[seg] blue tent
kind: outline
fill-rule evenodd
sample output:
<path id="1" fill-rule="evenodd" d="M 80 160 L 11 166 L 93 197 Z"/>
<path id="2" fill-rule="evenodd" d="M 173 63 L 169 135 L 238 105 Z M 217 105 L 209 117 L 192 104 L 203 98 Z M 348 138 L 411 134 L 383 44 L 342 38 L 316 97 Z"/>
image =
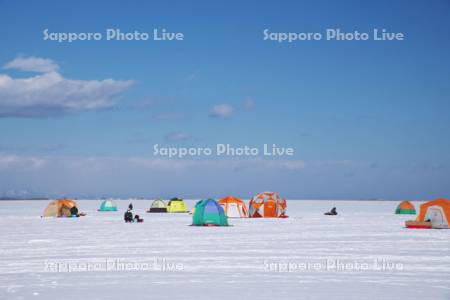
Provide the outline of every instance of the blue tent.
<path id="1" fill-rule="evenodd" d="M 205 199 L 198 202 L 195 206 L 195 210 L 193 214 L 193 225 L 200 226 L 228 226 L 228 222 L 227 217 L 223 208 L 218 202 L 213 199 Z"/>

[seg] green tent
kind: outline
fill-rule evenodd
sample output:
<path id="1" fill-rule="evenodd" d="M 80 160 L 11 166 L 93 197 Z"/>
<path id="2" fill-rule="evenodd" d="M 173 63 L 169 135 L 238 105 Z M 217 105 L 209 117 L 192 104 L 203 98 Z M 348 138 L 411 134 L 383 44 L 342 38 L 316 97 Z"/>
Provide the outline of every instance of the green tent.
<path id="1" fill-rule="evenodd" d="M 117 211 L 117 204 L 112 200 L 104 200 L 101 204 L 100 209 L 99 207 L 98 211 Z"/>
<path id="2" fill-rule="evenodd" d="M 205 199 L 199 201 L 195 206 L 195 211 L 193 215 L 193 225 L 198 226 L 228 226 L 228 222 L 227 217 L 222 206 L 218 204 L 215 200 L 211 199 Z"/>

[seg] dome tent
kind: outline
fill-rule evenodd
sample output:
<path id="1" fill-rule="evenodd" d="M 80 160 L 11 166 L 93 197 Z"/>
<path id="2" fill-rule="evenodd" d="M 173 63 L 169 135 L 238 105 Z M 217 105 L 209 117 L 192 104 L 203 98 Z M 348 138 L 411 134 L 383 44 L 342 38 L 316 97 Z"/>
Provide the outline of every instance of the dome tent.
<path id="1" fill-rule="evenodd" d="M 71 214 L 70 209 L 73 207 L 77 207 L 77 203 L 74 200 L 70 199 L 56 199 L 58 200 L 51 201 L 45 209 L 43 213 L 43 217 L 71 217 Z"/>
<path id="2" fill-rule="evenodd" d="M 116 211 L 118 210 L 117 205 L 114 200 L 109 199 L 108 200 L 104 200 L 101 204 L 100 209 L 99 207 L 98 211 Z"/>
<path id="3" fill-rule="evenodd" d="M 206 199 L 198 201 L 195 207 L 195 211 L 193 215 L 193 224 L 191 225 L 198 226 L 228 226 L 228 222 L 227 217 L 224 210 L 222 206 L 217 203 L 214 199 Z"/>
<path id="4" fill-rule="evenodd" d="M 406 221 L 406 227 L 413 228 L 450 228 L 450 200 L 442 198 L 426 202 L 420 206 L 420 212 L 415 221 Z"/>
<path id="5" fill-rule="evenodd" d="M 157 199 L 153 201 L 151 206 L 149 210 L 146 212 L 153 213 L 167 213 L 167 207 L 165 203 L 162 199 Z"/>
<path id="6" fill-rule="evenodd" d="M 184 199 L 176 198 L 171 198 L 167 205 L 167 212 L 172 213 L 184 213 L 188 212 L 188 210 L 187 206 L 183 200 Z"/>
<path id="7" fill-rule="evenodd" d="M 402 201 L 397 207 L 395 211 L 395 214 L 416 214 L 416 211 L 414 206 L 411 202 L 407 201 Z"/>
<path id="8" fill-rule="evenodd" d="M 224 209 L 225 213 L 228 217 L 243 218 L 248 217 L 248 210 L 246 205 L 244 201 L 238 198 L 232 196 L 228 196 L 219 200 L 218 202 Z"/>
<path id="9" fill-rule="evenodd" d="M 281 198 L 278 193 L 274 192 L 264 192 L 258 194 L 251 199 L 249 205 L 249 217 L 256 218 L 264 217 L 265 218 L 287 218 L 286 211 L 287 205 L 286 200 Z"/>

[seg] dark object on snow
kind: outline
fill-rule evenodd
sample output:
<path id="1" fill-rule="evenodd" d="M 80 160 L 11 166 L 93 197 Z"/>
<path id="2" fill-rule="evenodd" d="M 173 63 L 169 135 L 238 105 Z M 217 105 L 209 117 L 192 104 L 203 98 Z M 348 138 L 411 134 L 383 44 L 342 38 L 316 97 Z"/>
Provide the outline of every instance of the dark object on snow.
<path id="1" fill-rule="evenodd" d="M 152 208 L 154 207 L 151 208 L 145 212 L 149 213 L 167 213 L 167 208 L 163 207 L 165 208 Z"/>
<path id="2" fill-rule="evenodd" d="M 134 220 L 135 218 L 135 222 L 140 223 L 142 223 L 144 220 L 139 217 L 139 215 L 135 215 Z"/>
<path id="3" fill-rule="evenodd" d="M 74 206 L 70 208 L 70 212 L 71 216 L 77 216 L 78 218 L 78 208 L 75 206 Z"/>
<path id="4" fill-rule="evenodd" d="M 128 207 L 128 208 L 130 211 L 133 210 L 133 205 L 131 202 Z"/>
<path id="5" fill-rule="evenodd" d="M 126 223 L 133 222 L 133 215 L 131 211 L 132 210 L 127 210 L 124 215 L 124 220 Z"/>
<path id="6" fill-rule="evenodd" d="M 336 207 L 333 207 L 331 211 L 329 212 L 323 213 L 326 215 L 337 215 Z"/>

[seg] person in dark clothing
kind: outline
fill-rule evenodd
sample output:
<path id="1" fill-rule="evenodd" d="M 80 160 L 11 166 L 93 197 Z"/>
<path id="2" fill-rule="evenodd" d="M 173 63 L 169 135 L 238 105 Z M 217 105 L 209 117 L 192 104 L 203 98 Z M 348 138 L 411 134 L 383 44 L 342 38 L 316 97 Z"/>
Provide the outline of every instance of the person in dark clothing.
<path id="1" fill-rule="evenodd" d="M 70 212 L 71 216 L 76 216 L 76 217 L 80 216 L 78 214 L 78 208 L 75 206 L 74 206 L 70 208 Z"/>
<path id="2" fill-rule="evenodd" d="M 140 223 L 142 223 L 144 220 L 139 217 L 139 215 L 135 215 L 134 220 L 135 218 L 135 222 Z"/>
<path id="3" fill-rule="evenodd" d="M 124 220 L 126 223 L 133 222 L 133 215 L 131 211 L 132 210 L 127 210 L 124 215 Z"/>
<path id="4" fill-rule="evenodd" d="M 128 207 L 128 208 L 131 212 L 133 209 L 133 205 L 131 202 Z"/>
<path id="5" fill-rule="evenodd" d="M 333 207 L 331 210 L 331 211 L 325 213 L 325 215 L 337 215 L 336 207 Z"/>

